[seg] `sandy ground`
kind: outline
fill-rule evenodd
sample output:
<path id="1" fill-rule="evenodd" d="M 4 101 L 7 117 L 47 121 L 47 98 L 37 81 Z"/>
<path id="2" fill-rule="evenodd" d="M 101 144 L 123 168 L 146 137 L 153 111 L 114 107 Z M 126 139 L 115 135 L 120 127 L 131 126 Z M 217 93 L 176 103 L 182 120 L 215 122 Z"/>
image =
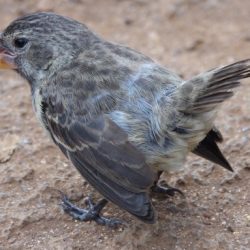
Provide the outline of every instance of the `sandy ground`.
<path id="1" fill-rule="evenodd" d="M 167 181 L 181 189 L 185 192 L 186 197 L 162 198 L 154 197 L 153 201 L 158 212 L 158 222 L 154 225 L 144 225 L 125 212 L 110 204 L 105 210 L 105 215 L 118 217 L 127 221 L 128 225 L 115 230 L 99 226 L 94 223 L 83 223 L 73 220 L 61 211 L 59 189 L 79 205 L 84 205 L 83 198 L 91 192 L 95 199 L 99 196 L 84 180 L 46 136 L 36 120 L 32 110 L 28 84 L 13 72 L 0 72 L 0 77 L 0 249 L 163 249 L 167 250 L 178 249 L 231 249 L 239 250 L 250 249 L 250 136 L 250 80 L 246 80 L 235 96 L 222 106 L 216 124 L 221 130 L 225 139 L 221 147 L 235 169 L 233 174 L 213 164 L 194 156 L 189 158 L 183 171 L 171 176 L 163 176 Z M 29 12 L 47 10 L 67 15 L 83 22 L 107 39 L 126 44 L 148 55 L 179 73 L 186 78 L 213 67 L 250 57 L 250 0 L 154 0 L 66 0 L 60 1 L 0 0 L 1 30 L 14 18 Z"/>

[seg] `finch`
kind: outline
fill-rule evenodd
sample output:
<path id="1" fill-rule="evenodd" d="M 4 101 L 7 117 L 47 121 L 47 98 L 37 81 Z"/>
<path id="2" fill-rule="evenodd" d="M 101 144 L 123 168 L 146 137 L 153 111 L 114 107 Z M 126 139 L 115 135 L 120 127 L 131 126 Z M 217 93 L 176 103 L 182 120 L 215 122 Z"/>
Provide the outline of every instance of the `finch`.
<path id="1" fill-rule="evenodd" d="M 250 59 L 213 69 L 187 80 L 183 79 L 173 72 L 155 62 L 150 58 L 130 48 L 106 41 L 79 22 L 53 13 L 39 12 L 15 19 L 0 35 L 0 67 L 13 69 L 28 81 L 31 89 L 33 107 L 37 117 L 54 142 L 84 177 L 104 198 L 95 204 L 89 197 L 86 208 L 78 208 L 64 196 L 62 203 L 64 210 L 76 219 L 84 221 L 94 220 L 99 224 L 111 226 L 119 224 L 120 220 L 113 218 L 107 218 L 101 215 L 101 209 L 110 201 L 146 223 L 154 223 L 157 218 L 150 197 L 151 190 L 172 195 L 181 190 L 159 186 L 157 182 L 161 173 L 182 168 L 190 151 L 231 171 L 233 170 L 216 144 L 222 141 L 221 133 L 215 128 L 214 123 L 218 110 L 222 103 L 233 95 L 233 89 L 240 85 L 240 80 L 250 76 Z"/>

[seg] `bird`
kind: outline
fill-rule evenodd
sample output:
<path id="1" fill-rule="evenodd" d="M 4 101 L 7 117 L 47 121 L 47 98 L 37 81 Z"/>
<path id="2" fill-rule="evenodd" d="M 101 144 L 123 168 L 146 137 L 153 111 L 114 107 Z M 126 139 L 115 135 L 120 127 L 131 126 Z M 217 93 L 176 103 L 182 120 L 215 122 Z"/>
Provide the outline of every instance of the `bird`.
<path id="1" fill-rule="evenodd" d="M 85 25 L 73 19 L 50 12 L 37 12 L 20 17 L 11 22 L 0 35 L 0 68 L 13 70 L 26 79 L 30 86 L 33 109 L 42 126 L 53 141 L 81 174 L 103 197 L 96 204 L 89 196 L 86 200 L 86 208 L 80 208 L 73 204 L 65 195 L 62 199 L 62 208 L 75 219 L 83 221 L 94 221 L 99 224 L 113 227 L 120 224 L 122 220 L 104 217 L 101 212 L 107 203 L 111 202 L 146 223 L 153 224 L 158 218 L 151 198 L 151 192 L 157 192 L 173 196 L 176 192 L 183 193 L 178 188 L 160 185 L 159 180 L 161 174 L 183 168 L 187 155 L 192 152 L 233 172 L 232 167 L 222 153 L 217 144 L 223 141 L 223 137 L 214 124 L 219 109 L 222 103 L 233 96 L 235 88 L 239 86 L 241 80 L 250 76 L 250 59 L 242 60 L 226 66 L 217 67 L 186 80 L 174 72 L 145 55 L 128 47 L 108 41 L 92 31 Z"/>

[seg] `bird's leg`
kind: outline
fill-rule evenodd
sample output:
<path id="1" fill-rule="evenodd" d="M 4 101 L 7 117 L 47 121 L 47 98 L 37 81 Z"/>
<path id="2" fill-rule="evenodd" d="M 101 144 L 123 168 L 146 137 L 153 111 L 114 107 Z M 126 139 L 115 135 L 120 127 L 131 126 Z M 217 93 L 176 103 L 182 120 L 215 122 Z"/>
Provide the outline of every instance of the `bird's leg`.
<path id="1" fill-rule="evenodd" d="M 155 183 L 151 188 L 151 190 L 153 193 L 164 194 L 171 196 L 174 196 L 176 192 L 177 193 L 182 194 L 180 195 L 184 196 L 184 193 L 180 190 L 176 188 L 170 186 L 166 183 L 164 183 L 164 185 L 161 183 Z"/>
<path id="2" fill-rule="evenodd" d="M 123 221 L 116 219 L 102 217 L 100 214 L 101 211 L 107 203 L 108 201 L 105 199 L 101 199 L 97 204 L 93 203 L 93 202 L 90 197 L 87 197 L 86 201 L 85 202 L 87 206 L 87 209 L 79 208 L 70 202 L 68 198 L 64 195 L 62 199 L 62 204 L 63 210 L 74 218 L 74 219 L 82 221 L 89 221 L 94 220 L 97 224 L 101 225 L 105 225 L 111 227 L 115 227 L 123 223 L 121 222 Z"/>
<path id="3" fill-rule="evenodd" d="M 180 195 L 184 196 L 183 192 L 180 190 L 176 188 L 170 186 L 164 181 L 159 181 L 160 176 L 162 173 L 162 171 L 159 171 L 158 174 L 158 182 L 157 180 L 151 188 L 152 193 L 165 194 L 169 196 L 174 196 L 176 192 L 177 193 L 182 194 Z"/>

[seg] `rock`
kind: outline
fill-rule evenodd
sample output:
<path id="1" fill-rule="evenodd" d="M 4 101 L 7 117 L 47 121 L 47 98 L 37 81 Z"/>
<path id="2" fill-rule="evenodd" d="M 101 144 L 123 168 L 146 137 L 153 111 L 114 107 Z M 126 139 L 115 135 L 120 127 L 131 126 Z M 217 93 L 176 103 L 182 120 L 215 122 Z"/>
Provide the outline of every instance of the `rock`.
<path id="1" fill-rule="evenodd" d="M 20 137 L 14 134 L 6 134 L 0 141 L 0 163 L 5 163 L 9 161 L 14 153 L 18 145 L 20 139 L 18 138 Z"/>

